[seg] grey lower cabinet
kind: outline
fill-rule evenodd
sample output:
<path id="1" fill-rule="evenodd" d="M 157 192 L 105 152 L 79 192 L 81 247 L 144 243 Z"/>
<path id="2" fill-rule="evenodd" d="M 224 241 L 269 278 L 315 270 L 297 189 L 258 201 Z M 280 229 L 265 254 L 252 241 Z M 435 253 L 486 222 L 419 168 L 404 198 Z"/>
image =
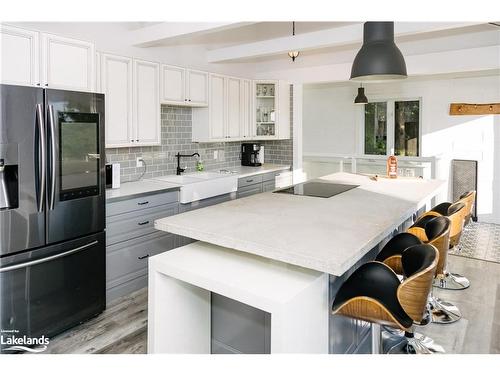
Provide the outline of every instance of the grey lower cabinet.
<path id="1" fill-rule="evenodd" d="M 170 250 L 178 246 L 177 236 L 170 233 L 158 231 L 154 228 L 154 220 L 164 217 L 174 215 L 179 212 L 178 191 L 147 195 L 140 197 L 107 204 L 106 227 L 106 298 L 107 304 L 120 297 L 147 286 L 148 268 L 148 257 Z"/>
<path id="2" fill-rule="evenodd" d="M 275 182 L 275 178 L 283 171 L 276 171 L 274 172 L 270 172 L 254 176 L 247 177 L 243 177 L 238 180 L 238 186 L 237 197 L 241 198 L 264 192 L 272 191 L 276 189 Z"/>

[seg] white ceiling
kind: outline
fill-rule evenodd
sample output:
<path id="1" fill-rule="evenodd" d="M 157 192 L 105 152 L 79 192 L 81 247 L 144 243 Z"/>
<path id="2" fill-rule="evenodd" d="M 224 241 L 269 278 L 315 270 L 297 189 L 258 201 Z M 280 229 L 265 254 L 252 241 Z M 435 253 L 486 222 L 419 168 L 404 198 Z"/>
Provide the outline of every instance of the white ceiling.
<path id="1" fill-rule="evenodd" d="M 240 27 L 234 28 L 230 31 L 224 30 L 200 35 L 184 36 L 154 44 L 158 46 L 181 45 L 205 45 L 208 50 L 225 46 L 229 46 L 288 36 L 292 35 L 292 22 L 257 22 L 244 25 Z M 357 23 L 353 22 L 295 22 L 296 34 L 316 31 L 334 28 Z M 173 25 L 174 23 L 168 23 Z"/>

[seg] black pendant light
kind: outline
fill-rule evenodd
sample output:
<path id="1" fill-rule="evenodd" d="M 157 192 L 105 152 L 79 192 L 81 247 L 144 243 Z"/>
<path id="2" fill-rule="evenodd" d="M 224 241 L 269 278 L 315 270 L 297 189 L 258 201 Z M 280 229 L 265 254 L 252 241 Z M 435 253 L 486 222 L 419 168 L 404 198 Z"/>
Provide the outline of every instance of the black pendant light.
<path id="1" fill-rule="evenodd" d="M 293 63 L 297 57 L 298 57 L 300 53 L 298 50 L 288 51 L 288 55 L 292 60 Z M 292 36 L 295 36 L 295 23 L 293 20 L 292 25 Z"/>
<path id="2" fill-rule="evenodd" d="M 364 89 L 361 85 L 358 89 L 358 93 L 354 101 L 354 104 L 367 104 L 368 102 L 368 100 L 364 92 Z"/>
<path id="3" fill-rule="evenodd" d="M 407 74 L 406 66 L 404 58 L 394 41 L 394 22 L 364 22 L 363 43 L 361 48 L 358 52 L 353 62 L 350 79 L 356 81 L 379 81 L 406 78 Z"/>

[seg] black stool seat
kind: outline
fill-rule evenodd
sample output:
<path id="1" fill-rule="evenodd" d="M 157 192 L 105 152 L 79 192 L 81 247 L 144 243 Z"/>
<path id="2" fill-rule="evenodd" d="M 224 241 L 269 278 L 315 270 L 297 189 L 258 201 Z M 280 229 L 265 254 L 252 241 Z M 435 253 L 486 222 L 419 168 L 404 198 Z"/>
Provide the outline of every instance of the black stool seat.
<path id="1" fill-rule="evenodd" d="M 375 259 L 377 261 L 383 262 L 387 259 L 394 256 L 401 256 L 404 250 L 411 246 L 416 245 L 422 244 L 422 242 L 419 238 L 412 234 L 408 233 L 399 233 L 390 240 L 387 243 L 382 249 Z"/>
<path id="2" fill-rule="evenodd" d="M 384 264 L 377 262 L 369 262 L 359 267 L 344 283 L 336 296 L 332 307 L 333 311 L 339 310 L 344 305 L 348 302 L 357 297 L 365 297 L 373 300 L 381 304 L 403 328 L 410 328 L 413 323 L 412 319 L 407 315 L 398 300 L 397 295 L 397 289 L 401 284 L 396 274 Z"/>
<path id="3" fill-rule="evenodd" d="M 401 282 L 395 272 L 388 265 L 378 262 L 369 262 L 359 267 L 343 284 L 337 294 L 332 305 L 333 313 L 352 317 L 370 322 L 396 327 L 406 331 L 410 330 L 414 322 L 420 322 L 424 314 L 427 298 L 432 284 L 432 280 L 439 256 L 435 247 L 427 244 L 419 244 L 406 248 L 401 254 L 401 266 L 405 279 Z"/>

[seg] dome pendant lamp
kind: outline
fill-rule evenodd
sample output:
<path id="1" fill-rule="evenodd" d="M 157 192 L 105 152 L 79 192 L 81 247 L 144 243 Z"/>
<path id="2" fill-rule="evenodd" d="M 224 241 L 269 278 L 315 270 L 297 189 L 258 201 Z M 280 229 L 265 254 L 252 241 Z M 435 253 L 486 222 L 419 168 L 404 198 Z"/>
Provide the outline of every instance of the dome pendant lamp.
<path id="1" fill-rule="evenodd" d="M 368 103 L 368 100 L 364 92 L 364 89 L 361 85 L 358 89 L 358 93 L 354 101 L 354 104 L 358 104 L 359 105 Z"/>
<path id="2" fill-rule="evenodd" d="M 394 22 L 364 22 L 363 44 L 356 56 L 352 66 L 350 79 L 354 81 L 382 81 L 407 78 L 406 64 L 403 56 L 401 52 L 394 42 Z"/>

